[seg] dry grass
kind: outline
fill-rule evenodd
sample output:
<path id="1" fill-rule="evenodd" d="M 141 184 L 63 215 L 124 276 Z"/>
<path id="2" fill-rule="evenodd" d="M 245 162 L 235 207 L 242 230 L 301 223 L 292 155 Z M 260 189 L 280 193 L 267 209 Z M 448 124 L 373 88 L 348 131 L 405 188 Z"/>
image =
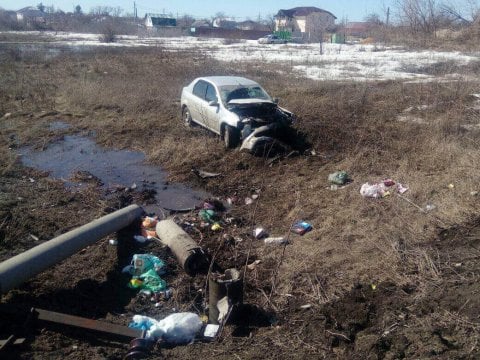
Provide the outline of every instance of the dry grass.
<path id="1" fill-rule="evenodd" d="M 2 112 L 35 112 L 54 109 L 62 113 L 81 113 L 81 117 L 64 117 L 76 129 L 95 130 L 98 141 L 107 146 L 138 149 L 147 153 L 150 161 L 166 167 L 174 179 L 193 182 L 189 170 L 194 166 L 222 172 L 225 176 L 222 180 L 213 180 L 204 186 L 214 194 L 248 196 L 256 189 L 261 189 L 257 210 L 252 220 L 252 208 L 238 205 L 233 214 L 250 219 L 249 226 L 260 224 L 268 228 L 273 235 L 287 234 L 293 220 L 302 218 L 312 223 L 315 229 L 303 237 L 296 237 L 283 255 L 282 249 L 266 249 L 254 243 L 255 256 L 264 262 L 247 280 L 264 292 L 246 295 L 285 314 L 294 306 L 312 303 L 316 308 L 341 298 L 357 283 L 377 285 L 389 281 L 401 286 L 415 286 L 419 298 L 431 296 L 432 286 L 444 286 L 444 265 L 432 243 L 439 229 L 467 222 L 476 212 L 478 200 L 469 193 L 478 189 L 480 155 L 478 151 L 479 130 L 467 131 L 461 125 L 478 123 L 479 115 L 469 94 L 477 92 L 478 82 L 410 84 L 398 82 L 340 84 L 301 80 L 289 76 L 273 77 L 271 71 L 255 65 L 222 64 L 197 53 L 169 54 L 158 50 L 106 51 L 54 59 L 43 64 L 29 63 L 10 68 L 2 78 L 3 84 L 16 84 L 10 92 L 3 90 L 1 97 L 8 100 Z M 218 139 L 197 128 L 188 130 L 183 127 L 179 113 L 180 89 L 195 77 L 206 74 L 242 74 L 259 81 L 273 94 L 281 98 L 281 104 L 298 114 L 297 128 L 318 155 L 293 157 L 268 166 L 264 159 L 223 149 Z M 381 200 L 363 199 L 359 193 L 360 184 L 390 177 L 411 187 L 405 196 L 409 201 L 394 195 Z M 47 136 L 42 131 L 42 119 L 20 116 L 2 124 L 2 135 L 18 134 L 22 144 Z M 344 189 L 331 192 L 326 181 L 328 174 L 339 169 L 348 171 L 355 181 Z M 423 123 L 400 122 L 397 117 L 411 106 L 419 107 L 415 114 Z M 430 203 L 437 208 L 430 212 L 420 210 Z M 274 285 L 271 280 L 278 267 L 279 273 Z M 6 170 L 10 162 L 1 160 Z M 273 290 L 269 302 L 264 299 Z"/>

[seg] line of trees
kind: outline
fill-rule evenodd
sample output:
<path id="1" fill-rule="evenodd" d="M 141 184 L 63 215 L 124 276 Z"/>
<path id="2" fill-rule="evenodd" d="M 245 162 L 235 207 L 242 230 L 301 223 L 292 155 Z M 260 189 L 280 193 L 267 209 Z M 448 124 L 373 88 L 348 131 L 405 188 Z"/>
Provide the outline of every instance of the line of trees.
<path id="1" fill-rule="evenodd" d="M 368 15 L 364 20 L 371 24 L 384 27 L 389 25 L 406 29 L 413 34 L 418 34 L 435 36 L 437 30 L 446 28 L 455 29 L 478 23 L 480 19 L 480 6 L 477 0 L 459 0 L 454 2 L 450 1 L 428 0 L 395 0 L 392 9 L 388 8 L 383 9 L 383 20 L 381 15 L 374 13 Z"/>

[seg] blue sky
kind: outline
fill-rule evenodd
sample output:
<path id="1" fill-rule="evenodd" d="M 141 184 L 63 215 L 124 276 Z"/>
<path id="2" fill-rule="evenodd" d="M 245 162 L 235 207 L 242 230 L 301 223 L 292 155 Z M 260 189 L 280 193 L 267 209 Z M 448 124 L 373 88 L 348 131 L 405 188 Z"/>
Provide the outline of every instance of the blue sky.
<path id="1" fill-rule="evenodd" d="M 345 17 L 350 21 L 360 21 L 367 15 L 373 12 L 383 14 L 383 9 L 393 4 L 395 0 L 322 0 L 318 1 L 298 0 L 230 0 L 226 1 L 216 0 L 177 0 L 173 1 L 159 0 L 136 0 L 139 16 L 143 16 L 147 12 L 164 12 L 182 15 L 187 14 L 197 17 L 209 18 L 220 12 L 241 19 L 247 18 L 255 19 L 260 15 L 264 17 L 270 14 L 274 14 L 280 9 L 287 9 L 299 6 L 315 6 L 332 12 L 339 20 Z M 121 7 L 125 12 L 133 13 L 133 0 L 6 0 L 0 0 L 0 7 L 9 10 L 16 10 L 28 6 L 35 6 L 40 2 L 48 6 L 52 5 L 67 12 L 72 10 L 78 3 L 86 13 L 94 6 L 102 6 Z"/>

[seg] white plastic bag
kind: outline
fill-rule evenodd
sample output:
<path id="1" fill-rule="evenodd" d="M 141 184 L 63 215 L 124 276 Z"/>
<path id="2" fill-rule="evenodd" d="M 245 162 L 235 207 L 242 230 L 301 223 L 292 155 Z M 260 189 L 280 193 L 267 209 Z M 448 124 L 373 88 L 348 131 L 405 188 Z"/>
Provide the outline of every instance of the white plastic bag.
<path id="1" fill-rule="evenodd" d="M 383 197 L 386 192 L 386 186 L 382 183 L 376 183 L 374 184 L 366 183 L 364 184 L 363 184 L 360 190 L 360 194 L 364 197 L 376 198 L 380 198 Z"/>
<path id="2" fill-rule="evenodd" d="M 190 343 L 195 337 L 195 336 L 200 330 L 202 326 L 202 322 L 197 314 L 191 313 L 176 313 L 170 315 L 163 319 L 153 324 L 147 332 L 146 338 L 158 340 L 160 338 L 169 343 L 176 344 L 181 344 Z"/>

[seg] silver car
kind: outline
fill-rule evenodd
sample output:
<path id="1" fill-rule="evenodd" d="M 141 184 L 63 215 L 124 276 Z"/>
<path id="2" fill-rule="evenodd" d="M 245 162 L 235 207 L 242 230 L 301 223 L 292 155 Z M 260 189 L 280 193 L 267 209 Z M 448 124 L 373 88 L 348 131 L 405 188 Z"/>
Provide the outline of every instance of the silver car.
<path id="1" fill-rule="evenodd" d="M 199 124 L 220 135 L 224 142 L 226 148 L 234 148 L 241 142 L 241 148 L 254 152 L 260 147 L 265 146 L 277 141 L 277 135 L 290 126 L 294 119 L 294 114 L 278 106 L 276 100 L 272 99 L 258 83 L 243 77 L 225 76 L 212 76 L 208 77 L 197 78 L 182 90 L 181 99 L 181 105 L 182 117 L 185 125 L 189 126 L 193 123 Z"/>
<path id="2" fill-rule="evenodd" d="M 272 35 L 267 35 L 263 37 L 258 39 L 258 43 L 261 44 L 286 44 L 287 42 L 287 40 L 281 38 L 276 35 L 270 34 Z"/>

